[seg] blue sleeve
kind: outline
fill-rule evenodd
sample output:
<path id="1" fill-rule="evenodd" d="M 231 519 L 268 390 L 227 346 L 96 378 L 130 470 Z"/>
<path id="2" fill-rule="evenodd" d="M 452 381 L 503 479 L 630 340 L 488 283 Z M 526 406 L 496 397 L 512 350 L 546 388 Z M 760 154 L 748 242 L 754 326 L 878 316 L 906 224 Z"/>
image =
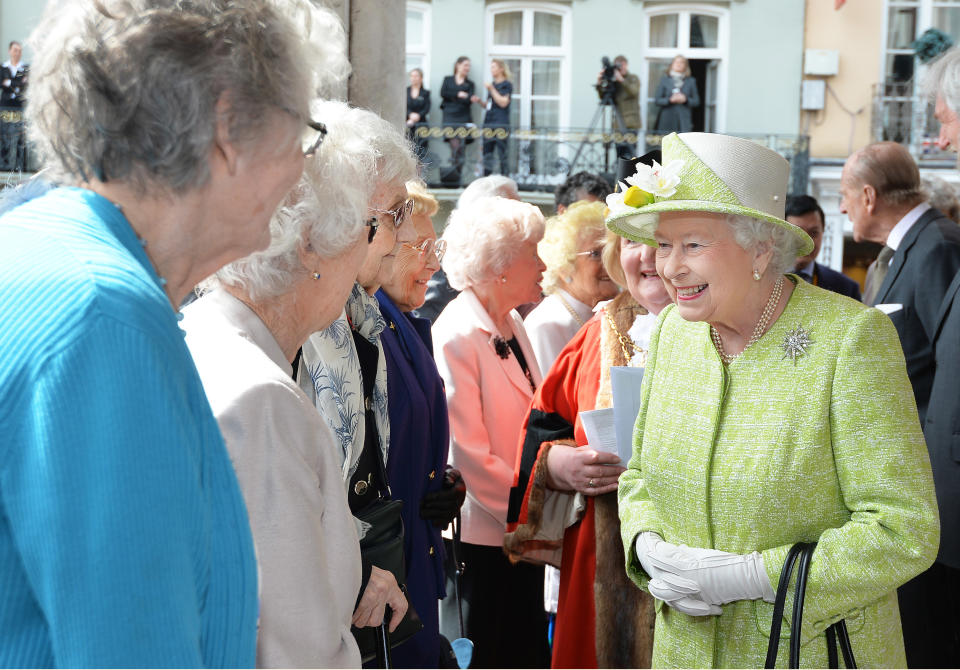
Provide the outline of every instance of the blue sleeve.
<path id="1" fill-rule="evenodd" d="M 52 353 L 29 388 L 29 419 L 19 443 L 10 446 L 2 471 L 2 498 L 16 547 L 36 601 L 47 623 L 56 665 L 63 667 L 201 667 L 201 593 L 210 569 L 204 549 L 202 465 L 199 455 L 200 428 L 191 421 L 198 410 L 189 406 L 189 379 L 171 364 L 177 353 L 161 338 L 103 317 L 94 317 L 66 347 Z"/>

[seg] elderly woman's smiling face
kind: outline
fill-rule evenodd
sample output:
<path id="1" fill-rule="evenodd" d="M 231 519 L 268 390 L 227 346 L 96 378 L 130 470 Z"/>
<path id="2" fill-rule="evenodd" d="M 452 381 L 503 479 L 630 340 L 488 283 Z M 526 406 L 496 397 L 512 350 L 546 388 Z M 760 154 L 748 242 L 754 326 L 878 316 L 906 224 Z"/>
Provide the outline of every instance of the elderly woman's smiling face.
<path id="1" fill-rule="evenodd" d="M 737 321 L 754 282 L 752 274 L 756 266 L 762 274 L 767 262 L 759 263 L 757 252 L 744 250 L 736 241 L 724 215 L 704 212 L 672 212 L 660 214 L 660 221 L 654 236 L 658 244 L 656 255 L 656 266 L 671 298 L 677 304 L 680 315 L 688 321 L 706 321 L 713 325 Z"/>

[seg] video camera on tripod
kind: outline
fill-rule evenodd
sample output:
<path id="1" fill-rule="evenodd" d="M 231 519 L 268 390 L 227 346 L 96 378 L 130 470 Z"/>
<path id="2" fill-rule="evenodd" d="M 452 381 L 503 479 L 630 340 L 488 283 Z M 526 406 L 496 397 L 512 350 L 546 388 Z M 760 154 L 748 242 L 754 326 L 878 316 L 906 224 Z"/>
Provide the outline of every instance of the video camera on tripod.
<path id="1" fill-rule="evenodd" d="M 600 79 L 597 85 L 597 89 L 601 99 L 601 104 L 612 105 L 617 83 L 615 79 L 615 73 L 619 68 L 618 64 L 614 63 L 608 57 L 604 56 L 601 59 L 603 68 Z"/>

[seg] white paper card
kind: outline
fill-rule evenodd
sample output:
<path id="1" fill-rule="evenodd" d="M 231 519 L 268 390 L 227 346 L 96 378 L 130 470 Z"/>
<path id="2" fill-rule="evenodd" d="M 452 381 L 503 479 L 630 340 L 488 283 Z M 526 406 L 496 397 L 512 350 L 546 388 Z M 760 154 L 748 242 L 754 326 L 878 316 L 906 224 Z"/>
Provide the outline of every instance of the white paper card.
<path id="1" fill-rule="evenodd" d="M 644 369 L 634 367 L 616 366 L 610 368 L 611 378 L 611 387 L 613 399 L 614 420 L 618 453 L 624 466 L 628 463 L 632 455 L 633 447 L 633 433 L 637 415 L 639 411 L 641 402 L 641 388 Z"/>
<path id="2" fill-rule="evenodd" d="M 614 422 L 614 412 L 613 408 L 600 409 L 578 412 L 589 446 L 597 450 L 617 455 L 618 453 L 616 434 Z"/>
<path id="3" fill-rule="evenodd" d="M 873 306 L 887 315 L 888 315 L 901 310 L 903 307 L 903 305 L 898 303 L 891 303 L 889 304 L 877 304 Z"/>

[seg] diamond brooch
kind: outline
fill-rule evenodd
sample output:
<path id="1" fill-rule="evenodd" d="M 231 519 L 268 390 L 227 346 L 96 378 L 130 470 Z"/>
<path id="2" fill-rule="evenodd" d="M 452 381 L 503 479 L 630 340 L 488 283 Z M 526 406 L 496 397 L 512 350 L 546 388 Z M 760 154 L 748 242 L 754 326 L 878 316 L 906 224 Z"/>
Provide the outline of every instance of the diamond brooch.
<path id="1" fill-rule="evenodd" d="M 784 353 L 783 359 L 790 358 L 795 365 L 797 358 L 805 354 L 807 349 L 813 342 L 810 338 L 809 334 L 800 323 L 796 328 L 788 333 L 785 337 L 782 346 Z"/>

